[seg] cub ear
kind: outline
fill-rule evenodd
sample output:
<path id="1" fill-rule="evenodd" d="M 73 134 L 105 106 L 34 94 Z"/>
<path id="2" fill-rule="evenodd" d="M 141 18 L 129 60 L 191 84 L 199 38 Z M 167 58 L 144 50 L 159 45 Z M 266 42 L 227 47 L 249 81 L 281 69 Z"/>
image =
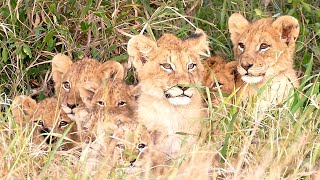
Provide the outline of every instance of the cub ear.
<path id="1" fill-rule="evenodd" d="M 16 122 L 18 122 L 24 124 L 25 120 L 24 119 L 30 120 L 37 107 L 37 102 L 30 97 L 21 95 L 16 97 L 15 97 L 12 104 L 12 110 L 13 116 Z"/>
<path id="2" fill-rule="evenodd" d="M 139 96 L 140 98 L 141 93 L 141 89 L 139 85 L 133 86 L 135 85 L 129 85 L 129 89 L 132 96 L 133 96 L 134 100 L 138 100 Z"/>
<path id="3" fill-rule="evenodd" d="M 199 55 L 203 55 L 208 57 L 210 55 L 209 44 L 208 39 L 207 41 L 207 36 L 204 31 L 200 29 L 196 29 L 195 33 L 193 34 L 187 38 L 183 40 L 184 45 L 189 49 L 190 49 L 198 53 Z"/>
<path id="4" fill-rule="evenodd" d="M 239 37 L 243 32 L 250 24 L 248 20 L 240 14 L 239 13 L 235 13 L 231 15 L 228 21 L 228 25 L 231 36 L 231 40 L 233 44 L 236 44 Z"/>
<path id="5" fill-rule="evenodd" d="M 100 86 L 96 83 L 89 81 L 83 83 L 82 84 L 81 82 L 79 90 L 80 96 L 83 102 L 85 103 L 86 107 L 90 108 L 92 107 L 91 102 L 91 101 L 93 97 L 96 93 L 99 87 Z"/>
<path id="6" fill-rule="evenodd" d="M 99 66 L 97 72 L 101 72 L 100 77 L 102 80 L 111 79 L 124 79 L 124 67 L 118 62 L 111 60 L 110 60 Z"/>
<path id="7" fill-rule="evenodd" d="M 143 65 L 149 61 L 150 56 L 150 52 L 156 49 L 157 47 L 156 41 L 154 41 L 142 35 L 135 35 L 137 36 L 133 36 L 129 41 L 127 46 L 127 50 L 130 58 L 130 60 L 135 68 L 139 71 Z"/>
<path id="8" fill-rule="evenodd" d="M 228 62 L 226 65 L 226 69 L 229 70 L 230 74 L 235 75 L 237 74 L 237 71 L 238 61 L 230 61 L 232 62 Z"/>
<path id="9" fill-rule="evenodd" d="M 282 16 L 278 18 L 272 23 L 272 26 L 277 29 L 281 36 L 281 41 L 287 44 L 287 45 L 295 43 L 298 37 L 299 33 L 299 23 L 297 19 L 291 16 Z"/>
<path id="10" fill-rule="evenodd" d="M 68 71 L 70 67 L 73 62 L 72 62 L 71 58 L 63 54 L 59 53 L 60 54 L 55 55 L 52 60 L 52 70 L 53 80 L 55 83 L 55 88 L 57 91 L 60 87 L 63 75 Z"/>

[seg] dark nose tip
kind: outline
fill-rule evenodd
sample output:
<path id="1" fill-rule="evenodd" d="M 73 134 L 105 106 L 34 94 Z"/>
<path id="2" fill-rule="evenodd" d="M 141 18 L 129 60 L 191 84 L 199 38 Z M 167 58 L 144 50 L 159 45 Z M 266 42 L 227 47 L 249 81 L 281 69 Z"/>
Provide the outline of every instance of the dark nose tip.
<path id="1" fill-rule="evenodd" d="M 242 68 L 244 68 L 247 72 L 249 68 L 253 66 L 253 64 L 247 64 L 241 63 Z"/>
<path id="2" fill-rule="evenodd" d="M 130 161 L 131 166 L 136 160 L 135 158 L 134 160 Z"/>
<path id="3" fill-rule="evenodd" d="M 42 129 L 40 133 L 42 134 L 43 133 L 49 133 L 50 131 L 50 129 L 49 128 L 45 128 L 43 129 Z"/>
<path id="4" fill-rule="evenodd" d="M 68 104 L 67 102 L 67 106 L 71 109 L 75 109 L 73 108 L 77 107 L 78 104 Z"/>
<path id="5" fill-rule="evenodd" d="M 189 89 L 189 87 L 178 86 L 181 90 L 185 91 Z"/>
<path id="6" fill-rule="evenodd" d="M 52 137 L 47 137 L 46 142 L 48 144 L 54 144 L 56 141 L 56 137 L 54 137 L 50 136 Z"/>

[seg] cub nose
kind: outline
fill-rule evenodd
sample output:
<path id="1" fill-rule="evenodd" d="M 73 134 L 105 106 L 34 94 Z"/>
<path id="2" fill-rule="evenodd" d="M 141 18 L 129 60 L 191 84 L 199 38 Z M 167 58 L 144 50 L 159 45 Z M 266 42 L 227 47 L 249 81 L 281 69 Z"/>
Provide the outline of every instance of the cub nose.
<path id="1" fill-rule="evenodd" d="M 189 89 L 189 87 L 178 86 L 178 88 L 179 88 L 183 91 L 185 91 Z"/>
<path id="2" fill-rule="evenodd" d="M 247 70 L 253 66 L 253 64 L 249 64 L 241 63 L 241 67 L 245 69 L 247 71 L 249 71 Z"/>
<path id="3" fill-rule="evenodd" d="M 137 160 L 135 159 L 133 160 L 131 160 L 130 163 L 131 165 Z"/>
<path id="4" fill-rule="evenodd" d="M 49 128 L 45 128 L 41 130 L 41 133 L 49 133 L 50 131 L 50 129 Z"/>
<path id="5" fill-rule="evenodd" d="M 71 108 L 69 109 L 75 109 L 73 108 L 77 107 L 78 104 L 68 104 L 67 102 L 67 107 Z"/>
<path id="6" fill-rule="evenodd" d="M 55 137 L 49 136 L 51 137 L 47 137 L 46 142 L 48 144 L 54 144 L 56 141 L 56 137 Z"/>

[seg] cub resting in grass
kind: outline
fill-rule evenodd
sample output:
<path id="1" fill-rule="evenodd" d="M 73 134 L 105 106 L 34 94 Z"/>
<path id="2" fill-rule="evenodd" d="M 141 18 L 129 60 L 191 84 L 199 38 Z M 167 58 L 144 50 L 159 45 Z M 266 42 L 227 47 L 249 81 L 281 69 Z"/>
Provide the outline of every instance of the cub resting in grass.
<path id="1" fill-rule="evenodd" d="M 276 19 L 268 18 L 263 18 L 251 23 L 240 14 L 236 13 L 231 15 L 228 22 L 231 35 L 231 39 L 234 47 L 234 54 L 238 64 L 237 70 L 240 75 L 236 83 L 240 90 L 238 93 L 244 100 L 245 98 L 258 95 L 255 87 L 260 88 L 270 80 L 270 85 L 262 94 L 263 104 L 268 106 L 282 104 L 288 97 L 290 88 L 299 86 L 299 81 L 293 66 L 294 62 L 293 57 L 295 50 L 295 46 L 299 33 L 299 25 L 298 20 L 290 16 L 281 16 Z"/>
<path id="2" fill-rule="evenodd" d="M 134 87 L 127 85 L 123 82 L 124 75 L 123 68 L 121 64 L 113 61 L 113 71 L 110 75 L 105 75 L 105 80 L 101 85 L 95 82 L 90 80 L 85 82 L 80 85 L 80 96 L 86 107 L 79 108 L 76 112 L 76 119 L 78 126 L 79 131 L 80 129 L 82 139 L 86 139 L 91 138 L 93 141 L 95 138 L 93 133 L 97 133 L 97 126 L 97 122 L 100 121 L 104 122 L 104 126 L 108 127 L 110 131 L 117 129 L 117 126 L 126 123 L 130 122 L 135 116 L 136 106 L 136 102 L 134 98 Z M 105 120 L 106 117 L 109 118 Z"/>
<path id="3" fill-rule="evenodd" d="M 200 86 L 202 82 L 204 68 L 201 62 L 200 55 L 209 52 L 208 42 L 205 33 L 199 29 L 193 35 L 186 39 L 180 39 L 171 34 L 164 34 L 161 38 L 156 41 L 150 39 L 142 35 L 137 35 L 128 41 L 128 53 L 133 65 L 136 69 L 140 81 L 139 85 L 141 89 L 140 96 L 138 100 L 138 109 L 137 114 L 139 122 L 143 124 L 151 131 L 157 130 L 162 133 L 162 138 L 159 139 L 161 143 L 162 149 L 166 154 L 173 155 L 180 151 L 182 139 L 187 136 L 175 134 L 179 132 L 193 136 L 192 140 L 199 135 L 201 128 L 201 122 L 200 118 L 206 116 L 203 108 L 201 95 L 195 86 Z"/>
<path id="4" fill-rule="evenodd" d="M 38 145 L 45 141 L 45 148 L 48 144 L 52 144 L 56 143 L 59 138 L 55 136 L 47 135 L 50 133 L 56 133 L 62 135 L 67 128 L 71 125 L 72 121 L 67 115 L 66 113 L 62 111 L 58 102 L 56 98 L 48 98 L 43 100 L 38 103 L 30 97 L 24 96 L 18 96 L 14 99 L 12 111 L 15 121 L 23 127 L 27 127 L 27 124 L 31 125 L 31 127 L 37 126 L 33 134 L 32 138 L 32 142 Z M 78 141 L 78 137 L 76 124 L 73 124 L 70 130 L 65 137 L 73 141 L 65 139 L 61 145 L 61 149 L 64 150 L 69 149 L 74 146 L 76 141 Z M 30 127 L 30 132 L 32 129 Z"/>
<path id="5" fill-rule="evenodd" d="M 62 108 L 68 115 L 71 119 L 75 120 L 75 109 L 83 105 L 79 92 L 80 84 L 87 81 L 90 81 L 100 85 L 105 78 L 105 76 L 108 76 L 113 73 L 114 66 L 119 65 L 114 61 L 108 61 L 104 63 L 100 63 L 94 59 L 87 58 L 74 62 L 68 56 L 61 54 L 56 54 L 52 60 L 52 69 L 53 79 L 55 83 L 55 91 L 60 101 Z"/>
<path id="6" fill-rule="evenodd" d="M 221 104 L 221 99 L 219 95 L 219 94 L 215 93 L 218 92 L 219 87 L 221 92 L 226 94 L 230 94 L 234 91 L 235 87 L 236 75 L 236 68 L 238 64 L 238 62 L 236 61 L 226 62 L 222 57 L 218 56 L 213 56 L 203 61 L 205 72 L 203 80 L 203 85 L 209 87 L 210 92 L 214 92 L 210 94 L 211 100 L 214 105 L 219 105 L 220 102 Z"/>

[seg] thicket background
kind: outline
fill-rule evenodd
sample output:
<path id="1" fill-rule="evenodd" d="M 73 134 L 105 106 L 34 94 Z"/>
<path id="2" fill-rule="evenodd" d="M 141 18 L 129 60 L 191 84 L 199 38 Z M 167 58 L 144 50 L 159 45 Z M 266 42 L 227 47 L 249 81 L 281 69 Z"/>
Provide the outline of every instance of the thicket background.
<path id="1" fill-rule="evenodd" d="M 97 1 L 91 0 L 85 1 L 79 0 L 55 1 L 41 0 L 35 1 L 25 0 L 21 1 L 13 0 L 0 1 L 0 92 L 5 92 L 10 98 L 19 93 L 29 94 L 33 93 L 38 96 L 46 96 L 51 93 L 50 81 L 48 76 L 51 68 L 50 61 L 53 55 L 59 52 L 66 53 L 76 59 L 88 56 L 103 61 L 111 59 L 123 62 L 127 61 L 126 44 L 131 37 L 127 36 L 137 34 L 142 31 L 152 37 L 157 38 L 167 31 L 173 33 L 180 37 L 185 37 L 192 33 L 196 27 L 203 29 L 208 35 L 212 53 L 220 53 L 231 61 L 233 56 L 232 47 L 227 26 L 228 17 L 235 12 L 240 12 L 250 20 L 265 17 L 274 17 L 287 14 L 295 17 L 299 20 L 301 29 L 297 45 L 297 52 L 295 58 L 296 69 L 303 72 L 308 65 L 312 55 L 314 56 L 313 74 L 319 73 L 320 59 L 319 37 L 320 33 L 320 1 L 316 0 L 267 0 L 263 1 L 235 0 L 190 0 L 180 1 L 176 0 L 166 1 L 128 0 Z"/>

